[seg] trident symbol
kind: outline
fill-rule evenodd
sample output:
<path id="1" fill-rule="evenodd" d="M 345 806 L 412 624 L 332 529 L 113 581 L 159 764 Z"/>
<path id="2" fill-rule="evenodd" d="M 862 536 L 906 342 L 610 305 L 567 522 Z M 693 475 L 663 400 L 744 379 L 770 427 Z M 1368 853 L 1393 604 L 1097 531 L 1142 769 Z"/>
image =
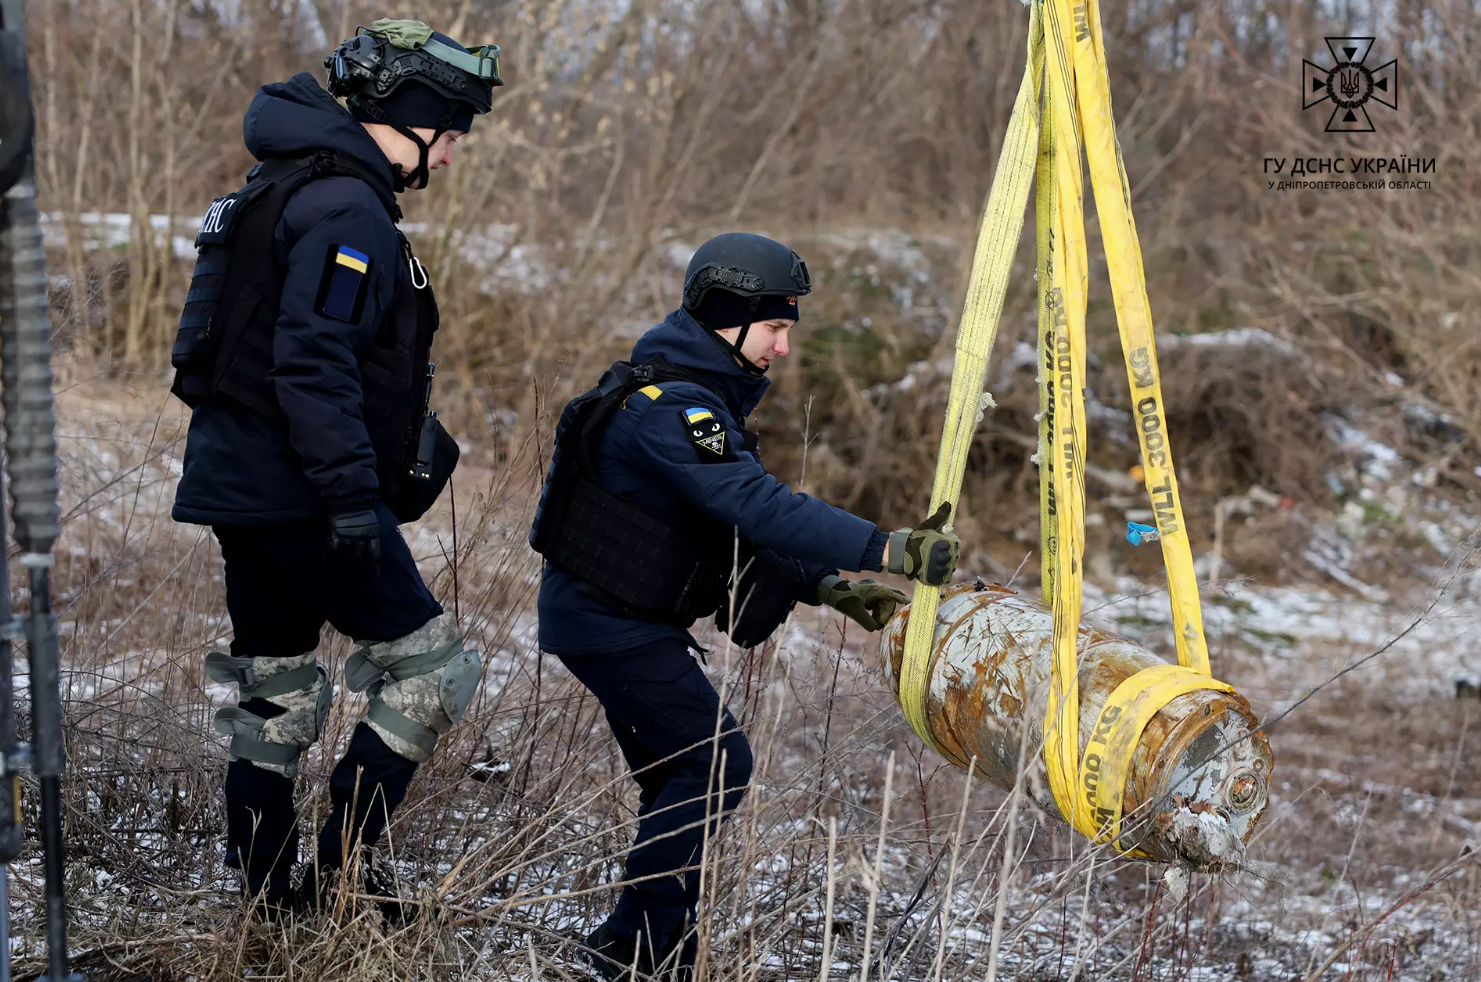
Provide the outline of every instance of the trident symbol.
<path id="1" fill-rule="evenodd" d="M 1335 65 L 1329 69 L 1306 59 L 1302 59 L 1302 109 L 1309 109 L 1329 99 L 1336 105 L 1326 127 L 1326 132 L 1373 132 L 1373 124 L 1365 107 L 1370 100 L 1392 109 L 1398 109 L 1399 74 L 1397 60 L 1391 60 L 1376 67 L 1369 67 L 1366 63 L 1375 42 L 1374 37 L 1326 37 L 1325 41 Z"/>

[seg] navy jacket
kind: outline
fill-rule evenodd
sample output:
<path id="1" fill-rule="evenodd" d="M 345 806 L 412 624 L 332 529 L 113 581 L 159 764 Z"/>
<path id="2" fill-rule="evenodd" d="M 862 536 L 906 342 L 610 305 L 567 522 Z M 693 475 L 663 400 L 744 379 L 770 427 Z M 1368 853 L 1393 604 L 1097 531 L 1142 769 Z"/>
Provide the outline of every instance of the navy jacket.
<path id="1" fill-rule="evenodd" d="M 273 386 L 288 422 L 275 422 L 229 402 L 203 404 L 193 411 L 172 517 L 177 521 L 213 525 L 272 525 L 367 507 L 378 498 L 375 458 L 362 414 L 362 393 L 357 354 L 370 345 L 398 291 L 412 289 L 393 220 L 370 185 L 356 178 L 337 176 L 312 181 L 292 196 L 275 232 L 274 246 L 288 271 L 275 332 Z M 246 146 L 259 160 L 302 157 L 324 149 L 357 159 L 389 196 L 394 189 L 392 166 L 373 139 L 307 72 L 262 88 L 254 97 L 243 120 Z M 327 269 L 340 246 L 366 257 L 364 300 L 354 323 L 322 315 L 317 308 Z"/>
<path id="2" fill-rule="evenodd" d="M 745 372 L 694 319 L 681 309 L 641 337 L 629 359 L 636 364 L 660 357 L 675 365 L 707 374 L 714 390 L 690 382 L 664 382 L 656 399 L 638 392 L 614 415 L 595 454 L 596 482 L 609 493 L 640 502 L 653 514 L 682 501 L 702 508 L 761 547 L 801 561 L 813 585 L 827 570 L 879 570 L 886 537 L 874 524 L 803 493 L 795 493 L 765 470 L 754 455 L 740 450 L 742 423 L 759 401 L 770 381 Z M 686 632 L 673 626 L 621 616 L 580 591 L 577 577 L 546 563 L 538 603 L 540 647 L 557 655 L 591 654 L 640 646 L 661 638 L 686 638 Z M 696 446 L 688 418 L 698 409 L 723 422 L 727 454 Z"/>

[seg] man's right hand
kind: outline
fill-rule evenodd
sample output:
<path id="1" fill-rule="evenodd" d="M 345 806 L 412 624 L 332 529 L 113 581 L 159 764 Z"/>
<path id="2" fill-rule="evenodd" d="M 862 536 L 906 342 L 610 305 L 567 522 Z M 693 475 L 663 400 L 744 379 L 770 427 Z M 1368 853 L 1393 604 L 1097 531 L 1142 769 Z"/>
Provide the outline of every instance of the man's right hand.
<path id="1" fill-rule="evenodd" d="M 327 548 L 329 561 L 354 569 L 368 579 L 375 579 L 379 576 L 381 558 L 379 521 L 375 512 L 369 509 L 335 514 L 330 517 L 330 528 Z"/>
<path id="2" fill-rule="evenodd" d="M 954 532 L 942 531 L 951 511 L 950 503 L 943 502 L 935 513 L 919 527 L 899 529 L 890 534 L 887 549 L 887 568 L 889 572 L 903 575 L 912 580 L 919 580 L 930 585 L 941 586 L 950 581 L 960 555 L 960 541 Z"/>

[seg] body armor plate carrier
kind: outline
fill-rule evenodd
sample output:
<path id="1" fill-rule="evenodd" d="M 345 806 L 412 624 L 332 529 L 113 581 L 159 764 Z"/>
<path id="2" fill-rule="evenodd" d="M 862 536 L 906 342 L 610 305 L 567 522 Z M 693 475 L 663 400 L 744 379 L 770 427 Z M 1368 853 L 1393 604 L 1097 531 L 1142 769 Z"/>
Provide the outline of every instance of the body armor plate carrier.
<path id="1" fill-rule="evenodd" d="M 648 385 L 666 381 L 688 381 L 706 387 L 703 377 L 659 360 L 635 366 L 620 360 L 606 371 L 596 386 L 571 401 L 565 408 L 556 428 L 554 452 L 530 534 L 530 546 L 553 564 L 577 576 L 586 592 L 624 615 L 686 627 L 715 612 L 724 596 L 734 562 L 734 529 L 691 506 L 667 511 L 660 517 L 603 490 L 595 482 L 595 453 L 611 416 L 629 396 Z"/>
<path id="2" fill-rule="evenodd" d="M 333 175 L 363 178 L 355 163 L 327 151 L 302 159 L 266 161 L 253 170 L 244 188 L 216 200 L 203 218 L 196 239 L 198 257 L 170 359 L 176 372 L 171 391 L 192 409 L 206 402 L 228 400 L 286 425 L 269 374 L 274 365 L 273 340 L 286 273 L 273 248 L 276 228 L 292 196 L 311 181 Z M 439 319 L 435 299 L 424 275 L 418 285 L 408 273 L 371 346 L 359 354 L 364 400 L 364 420 L 376 457 L 381 496 L 400 522 L 417 520 L 439 496 L 458 460 L 458 445 L 429 409 L 432 366 L 429 357 Z M 393 223 L 401 217 L 393 196 L 381 196 Z M 397 229 L 405 263 L 415 265 L 409 244 Z"/>

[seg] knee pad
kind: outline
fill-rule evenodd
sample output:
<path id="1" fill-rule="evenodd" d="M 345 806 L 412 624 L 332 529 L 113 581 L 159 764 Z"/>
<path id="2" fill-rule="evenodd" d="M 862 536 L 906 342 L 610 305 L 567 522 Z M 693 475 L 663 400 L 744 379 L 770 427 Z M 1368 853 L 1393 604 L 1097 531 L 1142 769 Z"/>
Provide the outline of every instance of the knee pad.
<path id="1" fill-rule="evenodd" d="M 285 711 L 268 719 L 237 706 L 221 708 L 215 715 L 214 730 L 232 736 L 229 753 L 231 760 L 244 759 L 270 771 L 295 779 L 301 753 L 318 739 L 331 704 L 333 692 L 326 669 L 317 664 L 314 652 L 288 657 L 234 657 L 222 652 L 210 652 L 206 659 L 206 673 L 213 681 L 237 684 L 239 702 L 260 697 Z"/>
<path id="2" fill-rule="evenodd" d="M 368 691 L 370 699 L 366 722 L 394 753 L 419 764 L 430 759 L 440 737 L 460 720 L 477 691 L 483 670 L 479 653 L 464 648 L 462 635 L 452 614 L 444 613 L 403 638 L 384 642 L 362 643 L 346 663 L 346 682 L 351 691 Z"/>

